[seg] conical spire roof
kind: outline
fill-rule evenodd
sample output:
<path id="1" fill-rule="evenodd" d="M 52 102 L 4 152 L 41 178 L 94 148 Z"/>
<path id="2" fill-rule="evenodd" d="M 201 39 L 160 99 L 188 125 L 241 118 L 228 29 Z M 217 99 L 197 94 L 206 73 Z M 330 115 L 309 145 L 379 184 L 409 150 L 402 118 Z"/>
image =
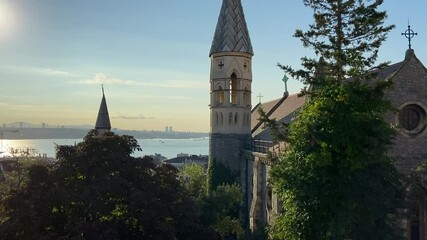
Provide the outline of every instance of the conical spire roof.
<path id="1" fill-rule="evenodd" d="M 243 52 L 248 53 L 253 55 L 253 51 L 247 27 L 241 2 L 241 0 L 223 0 L 223 2 L 217 25 L 210 52 L 209 56 L 214 53 L 227 52 Z"/>
<path id="2" fill-rule="evenodd" d="M 100 130 L 110 130 L 111 128 L 110 120 L 108 110 L 104 92 L 104 90 L 102 87 L 102 92 L 103 94 L 101 103 L 98 114 L 95 126 L 95 129 Z"/>

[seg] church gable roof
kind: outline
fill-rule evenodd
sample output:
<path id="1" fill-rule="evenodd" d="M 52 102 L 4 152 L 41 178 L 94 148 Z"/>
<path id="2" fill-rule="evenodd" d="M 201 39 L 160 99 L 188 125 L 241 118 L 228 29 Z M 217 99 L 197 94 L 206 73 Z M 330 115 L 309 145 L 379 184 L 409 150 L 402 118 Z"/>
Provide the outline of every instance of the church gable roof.
<path id="1" fill-rule="evenodd" d="M 100 106 L 98 113 L 97 120 L 96 119 L 95 129 L 101 129 L 110 130 L 111 128 L 110 120 L 108 110 L 106 101 L 104 93 L 104 89 L 103 92 L 103 94 Z"/>
<path id="2" fill-rule="evenodd" d="M 227 52 L 243 52 L 248 53 L 253 55 L 253 51 L 249 34 L 242 7 L 241 0 L 223 0 L 220 14 L 218 20 L 209 56 L 214 53 Z"/>
<path id="3" fill-rule="evenodd" d="M 278 121 L 283 121 L 287 122 L 293 117 L 293 113 L 300 108 L 304 104 L 306 100 L 306 96 L 298 96 L 298 94 L 293 94 L 286 97 L 279 98 L 265 103 L 259 104 L 252 110 L 251 118 L 251 122 L 252 136 L 255 137 L 268 129 L 263 128 L 262 124 L 260 124 L 259 119 L 260 116 L 257 109 L 262 108 L 267 114 L 270 119 L 275 119 Z"/>

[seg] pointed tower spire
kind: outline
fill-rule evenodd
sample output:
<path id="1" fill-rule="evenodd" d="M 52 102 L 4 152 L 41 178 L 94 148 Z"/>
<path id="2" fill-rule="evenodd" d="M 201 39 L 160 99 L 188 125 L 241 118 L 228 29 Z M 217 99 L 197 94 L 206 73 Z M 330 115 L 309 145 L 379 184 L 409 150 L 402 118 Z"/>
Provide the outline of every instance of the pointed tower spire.
<path id="1" fill-rule="evenodd" d="M 223 1 L 210 52 L 211 63 L 210 80 L 210 108 L 211 116 L 210 133 L 209 154 L 211 158 L 227 166 L 236 173 L 240 173 L 243 159 L 243 150 L 251 138 L 251 105 L 252 63 L 253 51 L 247 27 L 244 16 L 241 0 L 223 0 Z"/>
<path id="2" fill-rule="evenodd" d="M 106 101 L 104 91 L 103 84 L 102 86 L 102 98 L 98 114 L 95 126 L 95 128 L 100 134 L 102 133 L 109 132 L 111 129 L 111 127 L 109 115 Z"/>
<path id="3" fill-rule="evenodd" d="M 223 0 L 221 11 L 219 16 L 217 25 L 210 52 L 210 56 L 214 53 L 229 52 L 241 52 L 248 53 L 253 55 L 253 51 L 247 27 L 241 2 L 241 0 Z"/>

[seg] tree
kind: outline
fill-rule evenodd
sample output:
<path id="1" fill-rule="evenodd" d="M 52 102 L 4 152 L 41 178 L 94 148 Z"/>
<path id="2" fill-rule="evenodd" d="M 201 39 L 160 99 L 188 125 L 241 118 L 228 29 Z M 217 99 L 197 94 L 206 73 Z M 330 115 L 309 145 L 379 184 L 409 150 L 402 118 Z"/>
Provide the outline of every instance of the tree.
<path id="1" fill-rule="evenodd" d="M 239 220 L 239 213 L 242 202 L 242 196 L 240 187 L 236 184 L 222 184 L 217 186 L 214 190 L 206 191 L 207 183 L 207 176 L 205 169 L 201 166 L 197 164 L 189 164 L 184 166 L 179 174 L 180 181 L 186 191 L 195 201 L 194 209 L 197 209 L 199 215 L 202 223 L 206 229 L 212 229 L 224 239 L 231 236 L 235 237 L 242 236 L 243 232 L 243 229 Z M 208 230 L 203 238 L 207 239 L 206 235 L 210 235 L 210 237 L 215 238 L 215 234 L 209 234 Z"/>
<path id="2" fill-rule="evenodd" d="M 216 161 L 216 159 L 212 158 L 210 158 L 208 163 L 207 178 L 207 189 L 208 193 L 210 193 L 215 190 L 218 186 L 226 184 L 226 185 L 230 185 L 236 183 L 237 181 L 238 173 L 234 171 L 233 171 L 226 165 L 220 162 Z"/>
<path id="3" fill-rule="evenodd" d="M 395 217 L 402 204 L 403 196 L 399 176 L 393 160 L 385 154 L 392 143 L 394 129 L 384 121 L 384 114 L 391 109 L 389 103 L 383 100 L 383 92 L 389 84 L 377 79 L 372 69 L 377 57 L 378 49 L 393 26 L 383 26 L 387 13 L 376 10 L 384 1 L 344 0 L 304 0 L 305 5 L 312 8 L 314 12 L 314 22 L 307 31 L 297 30 L 295 36 L 302 40 L 304 47 L 312 47 L 320 60 L 302 58 L 303 70 L 295 70 L 288 66 L 278 65 L 289 74 L 311 86 L 302 92 L 309 95 L 307 101 L 287 131 L 289 147 L 273 166 L 271 178 L 275 190 L 283 202 L 284 213 L 278 218 L 271 232 L 275 239 L 399 239 L 402 235 Z"/>
<path id="4" fill-rule="evenodd" d="M 242 200 L 241 188 L 236 184 L 225 184 L 217 186 L 216 189 L 208 193 L 203 200 L 201 208 L 201 217 L 202 221 L 205 226 L 213 226 L 216 231 L 220 234 L 223 239 L 230 236 L 237 237 L 241 236 L 244 233 L 239 221 L 239 213 Z"/>
<path id="5" fill-rule="evenodd" d="M 181 183 L 185 190 L 189 193 L 191 197 L 198 202 L 202 201 L 203 198 L 206 194 L 206 171 L 201 165 L 197 164 L 185 164 L 181 170 L 178 175 Z"/>
<path id="6" fill-rule="evenodd" d="M 16 191 L 0 203 L 0 214 L 4 217 L 0 225 L 1 239 L 196 239 L 203 234 L 204 230 L 198 222 L 196 212 L 193 208 L 194 203 L 187 195 L 179 183 L 176 169 L 168 165 L 156 166 L 150 157 L 135 158 L 130 155 L 140 147 L 137 142 L 132 136 L 120 136 L 110 133 L 98 137 L 97 131 L 92 131 L 85 137 L 83 142 L 73 146 L 57 146 L 57 161 L 53 165 L 45 166 L 38 165 L 29 168 L 29 181 L 25 187 Z"/>

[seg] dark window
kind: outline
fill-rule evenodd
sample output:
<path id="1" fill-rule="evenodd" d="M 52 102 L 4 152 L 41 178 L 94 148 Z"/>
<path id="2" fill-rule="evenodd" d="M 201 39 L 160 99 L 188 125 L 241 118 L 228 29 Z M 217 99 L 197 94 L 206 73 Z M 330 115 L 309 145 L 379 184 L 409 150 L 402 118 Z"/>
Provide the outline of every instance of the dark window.
<path id="1" fill-rule="evenodd" d="M 414 222 L 411 222 L 411 238 L 409 239 L 414 240 L 420 240 L 420 226 L 418 221 Z"/>
<path id="2" fill-rule="evenodd" d="M 237 91 L 238 84 L 238 80 L 236 74 L 233 72 L 230 78 L 230 103 L 234 104 L 238 103 L 238 89 Z"/>
<path id="3" fill-rule="evenodd" d="M 410 104 L 402 108 L 398 116 L 399 125 L 404 129 L 410 132 L 411 133 L 417 133 L 421 131 L 423 129 L 424 125 L 425 113 L 424 109 L 419 106 L 414 104 Z"/>

